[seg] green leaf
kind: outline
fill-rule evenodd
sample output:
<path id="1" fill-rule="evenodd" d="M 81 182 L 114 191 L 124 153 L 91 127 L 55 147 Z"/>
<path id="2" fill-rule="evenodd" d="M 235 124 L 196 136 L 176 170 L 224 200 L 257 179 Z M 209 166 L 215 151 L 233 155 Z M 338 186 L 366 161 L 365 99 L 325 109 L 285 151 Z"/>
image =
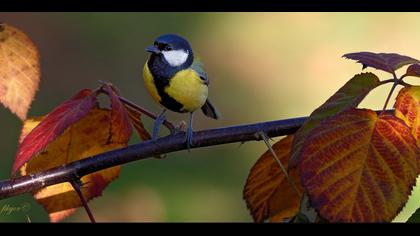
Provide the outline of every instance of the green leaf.
<path id="1" fill-rule="evenodd" d="M 306 120 L 302 127 L 296 132 L 292 149 L 292 155 L 289 161 L 289 168 L 296 166 L 300 160 L 300 155 L 304 140 L 308 133 L 313 129 L 318 126 L 321 121 L 331 116 L 348 109 L 357 107 L 358 105 L 372 89 L 376 88 L 380 83 L 379 78 L 372 73 L 362 73 L 355 76 L 350 80 L 322 105 L 311 113 L 310 117 Z"/>

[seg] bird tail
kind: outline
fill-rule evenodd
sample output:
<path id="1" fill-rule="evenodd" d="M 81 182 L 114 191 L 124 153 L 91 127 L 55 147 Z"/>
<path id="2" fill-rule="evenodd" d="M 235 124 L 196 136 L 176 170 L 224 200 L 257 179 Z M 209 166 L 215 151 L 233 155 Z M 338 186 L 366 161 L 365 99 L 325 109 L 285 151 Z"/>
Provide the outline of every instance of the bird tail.
<path id="1" fill-rule="evenodd" d="M 219 112 L 217 110 L 208 99 L 207 99 L 205 103 L 201 108 L 201 109 L 205 115 L 209 117 L 217 120 L 218 119 L 221 117 Z"/>

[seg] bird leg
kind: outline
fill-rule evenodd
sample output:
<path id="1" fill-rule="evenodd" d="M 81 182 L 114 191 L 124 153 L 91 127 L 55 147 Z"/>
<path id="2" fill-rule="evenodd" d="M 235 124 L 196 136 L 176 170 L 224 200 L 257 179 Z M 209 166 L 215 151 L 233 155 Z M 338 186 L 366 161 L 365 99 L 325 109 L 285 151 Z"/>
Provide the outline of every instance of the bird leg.
<path id="1" fill-rule="evenodd" d="M 155 120 L 153 130 L 152 136 L 152 140 L 156 140 L 158 137 L 158 135 L 160 128 L 161 125 L 166 119 L 165 115 L 166 109 L 163 109 L 161 113 L 159 115 Z"/>
<path id="2" fill-rule="evenodd" d="M 188 128 L 187 127 L 186 138 L 187 148 L 190 153 L 190 149 L 193 145 L 192 139 L 193 137 L 193 130 L 192 126 L 193 118 L 193 112 L 190 113 Z"/>

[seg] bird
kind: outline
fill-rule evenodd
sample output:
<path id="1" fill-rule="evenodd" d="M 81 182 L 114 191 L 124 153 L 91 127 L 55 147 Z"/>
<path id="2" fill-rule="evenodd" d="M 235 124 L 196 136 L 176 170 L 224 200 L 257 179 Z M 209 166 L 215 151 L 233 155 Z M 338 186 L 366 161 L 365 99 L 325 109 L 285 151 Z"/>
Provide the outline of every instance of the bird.
<path id="1" fill-rule="evenodd" d="M 143 68 L 143 78 L 146 89 L 152 97 L 152 99 L 163 107 L 159 116 L 155 119 L 152 136 L 152 140 L 158 139 L 158 133 L 161 125 L 165 120 L 165 114 L 167 110 L 180 113 L 189 113 L 189 120 L 185 139 L 188 151 L 193 145 L 193 127 L 192 127 L 194 112 L 200 108 L 205 116 L 218 120 L 220 117 L 220 113 L 210 101 L 208 98 L 208 93 L 209 79 L 203 67 L 203 63 L 199 60 L 194 58 L 194 54 L 191 45 L 187 39 L 175 34 L 164 34 L 156 38 L 153 44 L 145 49 L 150 55 Z"/>

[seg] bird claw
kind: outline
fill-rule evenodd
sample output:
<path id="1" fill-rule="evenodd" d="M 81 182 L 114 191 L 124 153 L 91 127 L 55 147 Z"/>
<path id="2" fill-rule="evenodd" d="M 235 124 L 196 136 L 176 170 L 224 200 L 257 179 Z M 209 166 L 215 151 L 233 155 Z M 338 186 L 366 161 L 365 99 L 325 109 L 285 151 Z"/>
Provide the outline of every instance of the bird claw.
<path id="1" fill-rule="evenodd" d="M 155 158 L 158 159 L 165 159 L 167 156 L 167 154 L 162 154 L 160 155 L 156 155 Z"/>

